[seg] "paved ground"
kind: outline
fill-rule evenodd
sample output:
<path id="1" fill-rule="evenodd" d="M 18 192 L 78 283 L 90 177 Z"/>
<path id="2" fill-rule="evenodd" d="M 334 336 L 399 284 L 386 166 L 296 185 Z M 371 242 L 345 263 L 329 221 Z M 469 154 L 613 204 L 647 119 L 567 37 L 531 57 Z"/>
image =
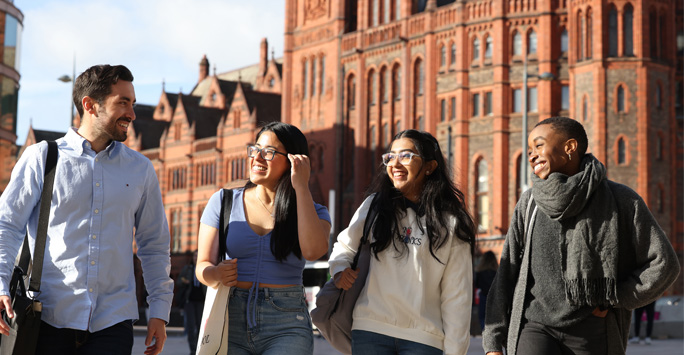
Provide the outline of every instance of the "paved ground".
<path id="1" fill-rule="evenodd" d="M 652 345 L 648 345 L 630 344 L 627 351 L 627 355 L 675 354 L 675 355 L 684 354 L 684 339 L 666 339 L 664 340 L 654 339 Z M 169 336 L 162 355 L 189 355 L 189 348 L 185 337 L 182 333 L 182 329 L 174 328 L 168 330 Z M 314 355 L 339 355 L 340 353 L 336 351 L 321 337 L 315 337 L 314 350 Z M 143 332 L 143 328 L 136 327 L 136 332 L 133 355 L 142 355 L 145 348 L 144 343 L 145 337 Z M 480 337 L 472 337 L 468 355 L 483 355 Z"/>

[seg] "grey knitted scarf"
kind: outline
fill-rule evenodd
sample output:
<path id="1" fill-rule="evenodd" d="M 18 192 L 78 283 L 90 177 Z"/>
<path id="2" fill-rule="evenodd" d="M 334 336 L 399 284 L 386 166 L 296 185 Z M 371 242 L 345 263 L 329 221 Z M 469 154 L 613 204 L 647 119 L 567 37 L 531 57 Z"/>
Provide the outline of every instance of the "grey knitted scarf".
<path id="1" fill-rule="evenodd" d="M 552 219 L 560 222 L 562 227 L 560 247 L 562 272 L 565 285 L 566 298 L 572 305 L 601 306 L 617 305 L 616 279 L 618 262 L 618 215 L 616 203 L 606 178 L 606 167 L 591 154 L 586 154 L 582 160 L 580 172 L 572 176 L 568 176 L 561 173 L 551 173 L 545 181 L 532 174 L 532 194 L 541 211 Z"/>

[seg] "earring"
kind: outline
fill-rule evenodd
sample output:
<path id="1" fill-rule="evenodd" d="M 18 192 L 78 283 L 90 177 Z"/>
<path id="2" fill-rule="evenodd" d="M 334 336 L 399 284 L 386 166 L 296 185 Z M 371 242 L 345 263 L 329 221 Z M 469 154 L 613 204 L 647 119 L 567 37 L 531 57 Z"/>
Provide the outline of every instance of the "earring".
<path id="1" fill-rule="evenodd" d="M 426 175 L 430 175 L 431 172 L 430 171 L 426 171 Z"/>
<path id="2" fill-rule="evenodd" d="M 572 158 L 572 157 L 570 153 L 568 153 L 568 157 L 571 162 Z"/>

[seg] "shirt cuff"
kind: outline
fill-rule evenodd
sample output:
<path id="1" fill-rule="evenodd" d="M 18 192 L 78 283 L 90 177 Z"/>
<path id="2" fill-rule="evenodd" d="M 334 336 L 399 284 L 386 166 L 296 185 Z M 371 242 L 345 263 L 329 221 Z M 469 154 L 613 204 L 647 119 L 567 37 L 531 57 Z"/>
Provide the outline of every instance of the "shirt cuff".
<path id="1" fill-rule="evenodd" d="M 164 320 L 168 324 L 170 317 L 169 318 L 170 310 L 170 305 L 163 301 L 159 301 L 149 304 L 149 318 L 158 318 Z"/>

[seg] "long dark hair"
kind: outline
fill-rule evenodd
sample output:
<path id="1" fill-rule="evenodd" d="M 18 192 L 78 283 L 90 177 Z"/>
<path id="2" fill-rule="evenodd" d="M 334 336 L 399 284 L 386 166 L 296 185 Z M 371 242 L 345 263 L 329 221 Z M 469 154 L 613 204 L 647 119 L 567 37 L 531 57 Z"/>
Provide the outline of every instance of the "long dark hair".
<path id="1" fill-rule="evenodd" d="M 272 253 L 277 260 L 284 261 L 290 253 L 294 253 L 297 258 L 301 259 L 302 255 L 298 237 L 297 206 L 295 191 L 292 185 L 291 178 L 291 165 L 283 174 L 277 183 L 274 208 L 275 222 L 271 235 L 270 247 Z M 307 140 L 303 133 L 296 127 L 292 125 L 280 122 L 272 122 L 262 127 L 256 137 L 257 142 L 261 134 L 268 131 L 274 133 L 283 145 L 287 153 L 309 155 L 308 145 Z M 245 186 L 245 190 L 257 186 L 249 179 Z"/>
<path id="2" fill-rule="evenodd" d="M 426 216 L 426 226 L 418 225 L 422 232 L 427 231 L 430 254 L 441 263 L 435 252 L 446 243 L 450 234 L 470 244 L 471 256 L 474 252 L 475 230 L 475 225 L 465 206 L 463 193 L 454 185 L 449 176 L 449 168 L 446 164 L 437 140 L 429 133 L 411 129 L 397 133 L 388 149 L 394 141 L 403 138 L 410 139 L 414 144 L 423 162 L 436 161 L 438 167 L 430 174 L 425 177 L 422 193 L 420 195 L 417 214 Z M 409 250 L 405 243 L 399 239 L 399 219 L 407 207 L 405 199 L 400 191 L 394 187 L 385 167 L 381 166 L 369 189 L 368 194 L 376 194 L 378 214 L 372 229 L 375 240 L 370 246 L 377 259 L 379 253 L 388 248 L 391 244 L 402 255 Z M 449 219 L 452 215 L 458 220 L 453 230 L 449 230 Z"/>

